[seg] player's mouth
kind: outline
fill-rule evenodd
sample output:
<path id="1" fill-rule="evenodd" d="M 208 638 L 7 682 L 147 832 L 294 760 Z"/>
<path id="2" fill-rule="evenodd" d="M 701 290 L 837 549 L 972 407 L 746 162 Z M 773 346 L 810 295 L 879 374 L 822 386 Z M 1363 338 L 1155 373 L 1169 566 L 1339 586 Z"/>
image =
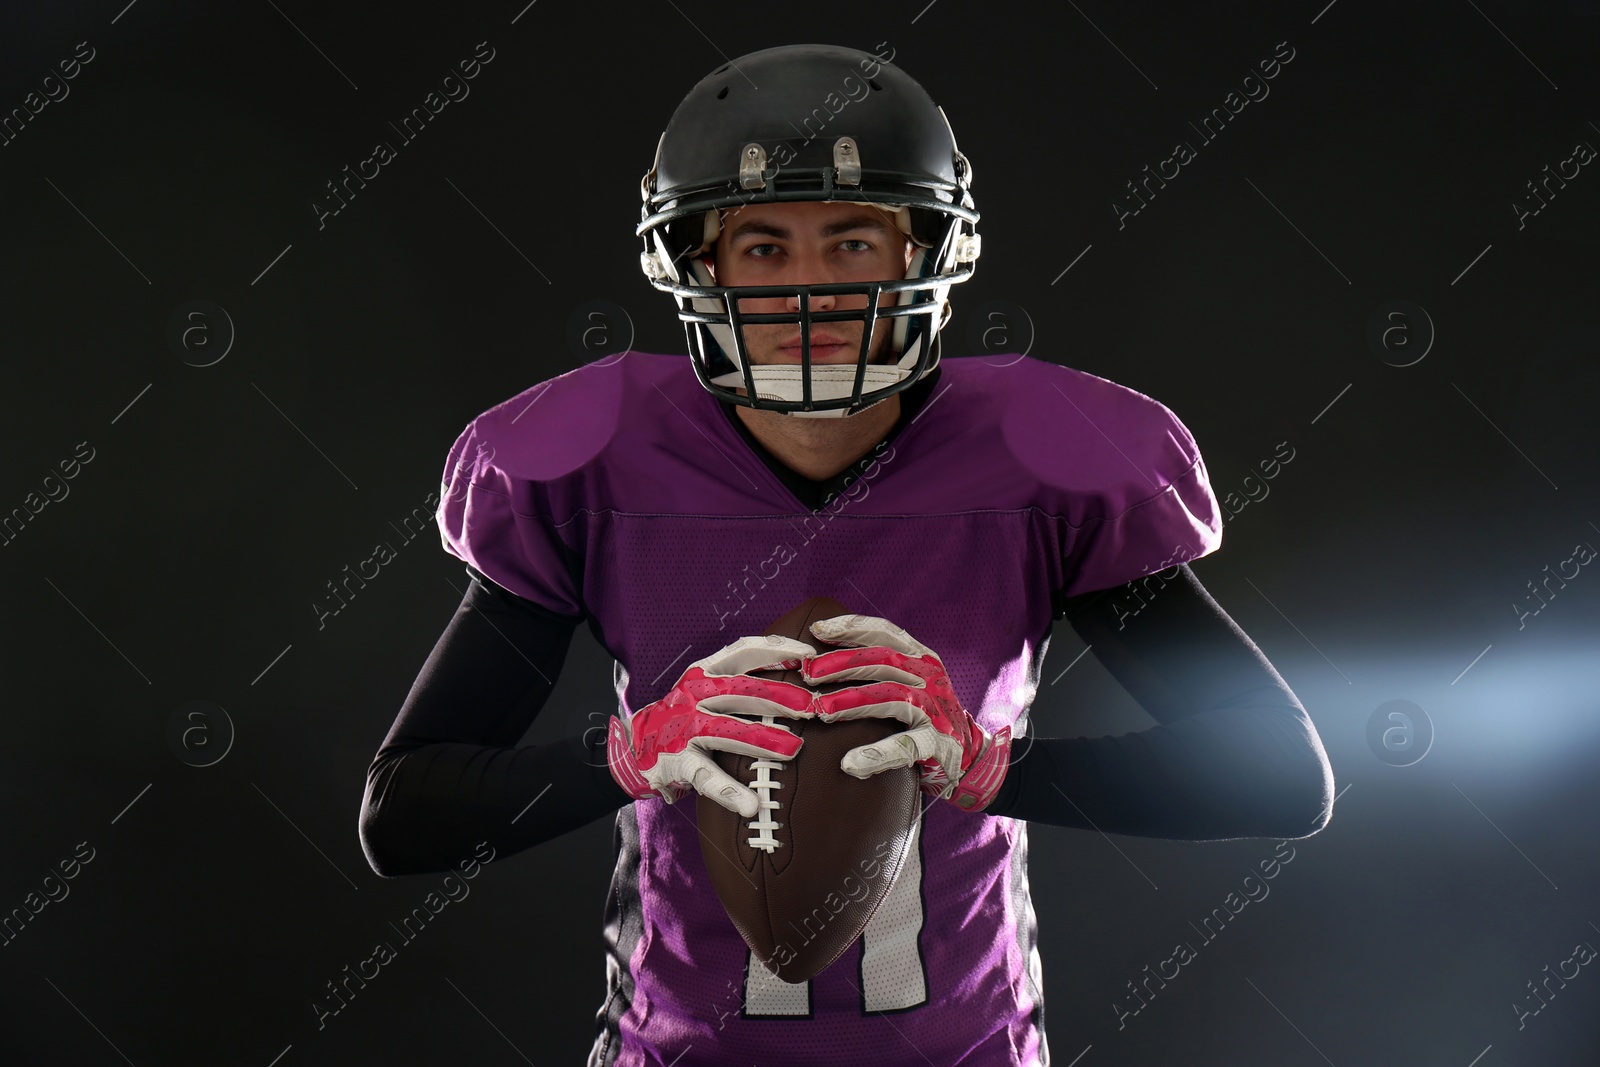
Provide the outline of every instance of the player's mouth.
<path id="1" fill-rule="evenodd" d="M 811 340 L 810 353 L 813 362 L 835 362 L 854 357 L 856 347 L 848 344 L 842 340 L 828 335 L 814 335 Z M 802 354 L 801 341 L 797 339 L 779 347 L 779 358 L 785 362 L 801 363 Z"/>

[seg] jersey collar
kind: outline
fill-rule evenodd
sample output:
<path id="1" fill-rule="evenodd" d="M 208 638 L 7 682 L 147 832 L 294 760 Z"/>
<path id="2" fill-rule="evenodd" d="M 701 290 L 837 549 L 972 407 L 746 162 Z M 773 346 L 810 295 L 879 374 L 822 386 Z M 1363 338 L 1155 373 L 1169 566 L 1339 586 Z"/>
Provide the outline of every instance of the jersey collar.
<path id="1" fill-rule="evenodd" d="M 807 478 L 782 463 L 753 435 L 733 410 L 737 405 L 719 398 L 713 398 L 725 417 L 747 444 L 798 502 L 813 513 L 824 509 L 876 461 L 879 445 L 875 445 L 853 464 L 830 478 L 818 481 Z M 942 363 L 900 394 L 900 416 L 879 444 L 891 444 L 916 415 L 939 380 L 944 367 Z"/>

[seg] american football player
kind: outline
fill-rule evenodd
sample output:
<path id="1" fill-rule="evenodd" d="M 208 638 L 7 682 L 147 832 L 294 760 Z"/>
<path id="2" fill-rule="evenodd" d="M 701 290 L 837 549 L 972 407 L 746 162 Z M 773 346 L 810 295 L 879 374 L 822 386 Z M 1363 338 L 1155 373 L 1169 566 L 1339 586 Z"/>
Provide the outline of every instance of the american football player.
<path id="1" fill-rule="evenodd" d="M 465 563 L 472 581 L 371 765 L 359 829 L 370 864 L 385 877 L 444 870 L 486 836 L 501 858 L 613 815 L 616 864 L 606 908 L 607 994 L 599 1009 L 589 1067 L 747 1063 L 1041 1065 L 1049 1061 L 1027 856 L 1027 822 L 1162 838 L 1307 837 L 1331 818 L 1333 777 L 1315 727 L 1288 685 L 1199 583 L 1187 563 L 1219 548 L 1223 520 L 1194 437 L 1159 401 L 1096 376 L 1035 358 L 940 358 L 951 287 L 971 277 L 980 252 L 972 170 L 942 109 L 887 54 L 800 44 L 743 55 L 701 79 L 672 114 L 641 184 L 642 273 L 675 303 L 689 355 L 630 352 L 554 376 L 478 415 L 450 448 L 438 518 L 445 549 Z M 792 759 L 800 740 L 760 717 L 895 717 L 905 729 L 845 756 L 842 769 L 859 777 L 916 764 L 926 799 L 911 860 L 857 945 L 808 983 L 780 983 L 755 958 L 723 912 L 700 855 L 693 804 L 675 802 L 696 792 L 749 817 L 757 798 L 713 762 L 717 750 Z M 1033 738 L 1028 720 L 1055 621 L 1065 620 L 1156 721 L 1149 729 L 1114 737 Z M 546 702 L 580 623 L 615 660 L 617 714 L 580 744 L 517 745 Z M 786 638 L 751 636 L 795 603 L 823 594 L 860 607 L 812 627 L 826 654 Z M 802 669 L 807 683 L 858 682 L 828 695 L 750 675 L 775 666 Z"/>

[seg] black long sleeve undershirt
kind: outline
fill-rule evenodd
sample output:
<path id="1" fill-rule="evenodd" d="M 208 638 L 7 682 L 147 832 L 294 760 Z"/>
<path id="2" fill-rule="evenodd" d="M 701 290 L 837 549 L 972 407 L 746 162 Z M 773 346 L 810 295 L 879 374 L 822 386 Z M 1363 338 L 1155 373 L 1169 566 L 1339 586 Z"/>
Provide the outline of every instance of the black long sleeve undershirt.
<path id="1" fill-rule="evenodd" d="M 477 843 L 488 840 L 499 858 L 536 846 L 616 810 L 632 800 L 616 783 L 607 766 L 604 730 L 585 730 L 582 737 L 514 748 L 553 692 L 580 618 L 555 614 L 498 586 L 469 566 L 470 588 L 428 658 L 369 769 L 359 825 L 361 841 L 371 867 L 385 877 L 445 870 L 473 854 Z"/>
<path id="2" fill-rule="evenodd" d="M 1253 836 L 1299 838 L 1320 831 L 1331 815 L 1332 775 L 1315 729 L 1287 684 L 1185 567 L 1165 582 L 1143 581 L 1147 605 L 1123 627 L 1117 606 L 1133 584 L 1064 601 L 1059 612 L 1159 726 L 1116 737 L 1022 739 L 1000 793 L 984 814 L 1139 836 L 1202 840 Z M 552 692 L 580 618 L 554 614 L 508 591 L 468 567 L 472 585 L 422 669 L 371 767 L 360 818 L 360 836 L 371 867 L 385 877 L 447 870 L 488 839 L 500 857 L 522 851 L 600 818 L 631 801 L 608 773 L 602 730 L 587 731 L 585 738 L 514 748 Z"/>
<path id="3" fill-rule="evenodd" d="M 1169 573 L 1067 600 L 1058 610 L 1109 671 L 1159 725 L 1114 737 L 1022 739 L 997 797 L 984 812 L 1061 826 L 1171 839 L 1212 840 L 1245 837 L 1303 838 L 1321 830 L 1331 816 L 1334 780 L 1317 732 L 1292 690 L 1255 645 L 1206 591 L 1186 564 Z M 1121 605 L 1145 604 L 1131 619 Z"/>

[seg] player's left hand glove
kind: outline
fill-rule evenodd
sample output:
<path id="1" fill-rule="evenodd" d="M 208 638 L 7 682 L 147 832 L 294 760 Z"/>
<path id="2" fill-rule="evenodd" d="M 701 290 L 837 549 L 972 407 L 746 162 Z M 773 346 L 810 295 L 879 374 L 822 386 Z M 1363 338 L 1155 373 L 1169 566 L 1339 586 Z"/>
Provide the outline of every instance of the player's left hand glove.
<path id="1" fill-rule="evenodd" d="M 868 717 L 896 718 L 912 727 L 873 744 L 853 749 L 842 758 L 840 769 L 859 778 L 917 763 L 923 792 L 972 811 L 984 810 L 998 792 L 1008 766 L 1011 737 L 1009 725 L 989 736 L 959 703 L 940 657 L 887 619 L 852 614 L 815 622 L 810 630 L 822 643 L 854 646 L 805 657 L 800 670 L 812 685 L 869 678 L 874 682 L 818 696 L 816 704 L 818 718 L 840 720 Z"/>

